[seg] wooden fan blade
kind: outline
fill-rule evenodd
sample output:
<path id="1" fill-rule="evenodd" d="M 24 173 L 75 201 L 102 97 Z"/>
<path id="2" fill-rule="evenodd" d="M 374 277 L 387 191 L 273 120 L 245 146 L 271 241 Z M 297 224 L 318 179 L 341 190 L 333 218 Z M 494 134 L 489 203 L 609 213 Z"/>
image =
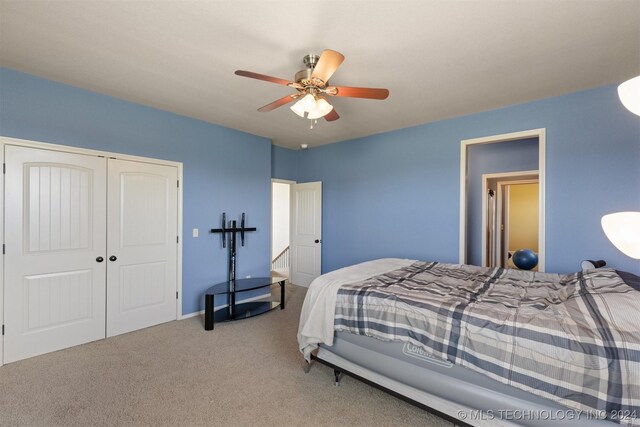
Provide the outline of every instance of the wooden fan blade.
<path id="1" fill-rule="evenodd" d="M 268 112 L 273 110 L 294 100 L 300 97 L 300 93 L 298 93 L 294 94 L 288 95 L 271 103 L 264 106 L 258 109 L 259 112 Z"/>
<path id="2" fill-rule="evenodd" d="M 344 60 L 344 56 L 338 52 L 331 50 L 325 49 L 322 53 L 312 73 L 311 77 L 320 79 L 326 84 L 330 78 Z"/>
<path id="3" fill-rule="evenodd" d="M 334 121 L 340 118 L 334 107 L 328 114 L 324 116 L 325 120 L 329 122 Z"/>
<path id="4" fill-rule="evenodd" d="M 256 79 L 274 83 L 287 86 L 294 83 L 289 81 L 282 79 L 261 74 L 248 71 L 241 70 L 237 70 L 234 74 L 241 76 Z"/>
<path id="5" fill-rule="evenodd" d="M 369 88 L 347 87 L 343 87 L 337 86 L 327 88 L 327 94 L 332 96 L 345 97 L 361 98 L 382 100 L 387 98 L 389 95 L 389 90 L 381 88 Z"/>

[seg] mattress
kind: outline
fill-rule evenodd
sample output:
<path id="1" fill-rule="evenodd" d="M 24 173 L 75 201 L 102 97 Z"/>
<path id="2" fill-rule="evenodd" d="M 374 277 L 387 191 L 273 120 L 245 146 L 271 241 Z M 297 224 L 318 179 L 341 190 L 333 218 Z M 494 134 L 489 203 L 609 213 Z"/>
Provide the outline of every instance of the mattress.
<path id="1" fill-rule="evenodd" d="M 463 367 L 431 357 L 421 348 L 408 343 L 388 342 L 365 336 L 341 332 L 336 332 L 333 346 L 320 345 L 323 351 L 327 351 L 368 370 L 434 396 L 464 407 L 485 411 L 484 419 L 465 410 L 465 421 L 474 424 L 486 424 L 487 416 L 525 426 L 546 426 L 551 425 L 566 426 L 573 425 L 601 427 L 616 425 L 612 422 L 594 419 L 593 414 L 568 409 L 549 400 L 498 382 L 486 376 Z M 478 417 L 478 423 L 474 422 L 473 416 Z"/>

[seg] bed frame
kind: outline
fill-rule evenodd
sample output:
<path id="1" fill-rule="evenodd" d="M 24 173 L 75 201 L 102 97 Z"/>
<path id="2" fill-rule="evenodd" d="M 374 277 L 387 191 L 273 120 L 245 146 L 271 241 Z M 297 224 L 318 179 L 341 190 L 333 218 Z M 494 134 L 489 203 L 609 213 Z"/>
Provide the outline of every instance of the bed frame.
<path id="1" fill-rule="evenodd" d="M 571 410 L 556 403 L 510 386 L 475 380 L 467 373 L 476 374 L 458 366 L 459 371 L 448 374 L 444 371 L 425 366 L 397 367 L 403 372 L 408 372 L 415 382 L 407 381 L 406 375 L 395 376 L 393 369 L 378 372 L 372 363 L 377 358 L 368 359 L 366 353 L 377 354 L 385 365 L 396 359 L 388 354 L 379 353 L 375 350 L 360 347 L 355 355 L 344 352 L 344 338 L 334 340 L 334 345 L 342 341 L 342 349 L 330 347 L 321 344 L 316 352 L 311 354 L 311 360 L 333 369 L 335 385 L 339 386 L 342 375 L 345 374 L 450 422 L 457 426 L 473 426 L 482 427 L 545 426 L 570 427 L 578 424 L 585 427 L 604 427 L 617 425 L 609 421 L 589 418 L 587 413 L 578 411 L 579 417 L 567 415 Z M 565 419 L 526 418 L 527 414 L 534 417 L 535 413 L 544 414 L 565 413 Z M 434 382 L 429 386 L 418 388 L 417 383 L 423 384 L 430 379 Z M 522 417 L 518 419 L 513 415 L 514 411 L 522 411 Z M 304 372 L 309 372 L 312 364 L 307 364 Z M 501 413 L 506 415 L 511 410 L 511 416 L 500 417 Z M 397 362 L 403 364 L 408 362 L 398 359 Z M 461 377 L 460 370 L 464 370 L 465 374 Z"/>
<path id="2" fill-rule="evenodd" d="M 452 423 L 456 426 L 473 426 L 467 423 L 427 405 L 398 392 L 377 383 L 363 376 L 354 373 L 349 370 L 323 359 L 317 355 L 312 354 L 310 359 L 333 369 L 335 380 L 335 385 L 340 387 L 340 381 L 343 374 L 345 374 L 351 377 L 402 400 Z M 305 373 L 308 373 L 310 369 L 310 364 L 305 365 Z"/>

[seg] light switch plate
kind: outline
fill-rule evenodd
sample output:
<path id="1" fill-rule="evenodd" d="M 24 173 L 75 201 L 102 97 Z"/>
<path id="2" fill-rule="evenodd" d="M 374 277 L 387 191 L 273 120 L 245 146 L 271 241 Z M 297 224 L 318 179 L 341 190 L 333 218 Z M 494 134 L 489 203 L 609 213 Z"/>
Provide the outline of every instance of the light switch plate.
<path id="1" fill-rule="evenodd" d="M 194 238 L 197 238 L 199 236 L 199 232 L 198 228 L 195 228 L 192 230 L 192 234 Z"/>

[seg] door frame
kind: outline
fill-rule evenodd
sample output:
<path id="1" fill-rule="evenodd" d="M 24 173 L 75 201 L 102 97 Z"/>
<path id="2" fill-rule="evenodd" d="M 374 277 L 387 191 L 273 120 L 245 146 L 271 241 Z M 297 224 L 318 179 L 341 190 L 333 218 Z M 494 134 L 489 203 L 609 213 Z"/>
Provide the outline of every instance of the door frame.
<path id="1" fill-rule="evenodd" d="M 292 185 L 297 183 L 296 181 L 276 178 L 271 178 L 270 185 L 270 250 L 269 263 L 270 269 L 273 256 L 272 250 L 273 248 L 273 187 L 272 183 L 280 183 Z M 289 280 L 291 275 L 291 263 L 289 269 Z M 291 217 L 289 220 L 289 230 L 291 223 Z M 289 241 L 289 247 L 291 242 L 291 235 Z M 291 214 L 291 200 L 290 202 L 290 212 Z"/>
<path id="2" fill-rule="evenodd" d="M 68 146 L 43 142 L 8 137 L 0 135 L 0 160 L 4 166 L 4 153 L 6 145 L 11 145 L 69 153 L 120 159 L 176 167 L 178 174 L 177 191 L 178 189 L 177 238 L 177 275 L 176 290 L 178 294 L 176 301 L 176 320 L 183 319 L 182 306 L 183 293 L 182 272 L 183 228 L 183 163 L 174 161 L 125 154 L 99 150 Z M 0 225 L 0 239 L 4 244 L 4 172 L 0 177 Z M 0 311 L 0 318 L 4 325 L 4 256 L 0 265 Z M 0 342 L 0 366 L 3 366 L 3 357 L 4 337 Z"/>
<path id="3" fill-rule="evenodd" d="M 499 178 L 505 178 L 523 176 L 528 176 L 537 175 L 538 179 L 534 181 L 539 183 L 539 171 L 537 170 L 533 170 L 529 171 L 525 171 L 509 172 L 482 174 L 482 192 L 483 196 L 482 201 L 482 222 L 484 230 L 482 234 L 482 246 L 483 250 L 482 255 L 482 265 L 486 267 L 487 261 L 487 254 L 485 249 L 487 244 L 487 236 L 485 227 L 487 224 L 487 202 L 486 195 L 488 191 L 488 181 Z M 496 224 L 500 223 L 497 220 L 501 215 L 496 207 L 496 211 L 494 214 L 496 219 Z M 512 182 L 517 183 L 520 182 L 524 183 L 525 181 L 534 182 L 533 180 L 515 180 Z M 500 181 L 498 184 L 511 182 L 512 181 Z M 498 192 L 496 195 L 496 200 L 500 197 Z M 497 202 L 496 206 L 500 204 Z"/>
<path id="4" fill-rule="evenodd" d="M 459 264 L 465 264 L 467 260 L 467 182 L 467 165 L 468 147 L 472 145 L 478 145 L 523 140 L 534 138 L 538 138 L 538 165 L 539 187 L 539 228 L 538 239 L 540 255 L 538 267 L 540 272 L 545 272 L 546 245 L 545 236 L 545 209 L 546 165 L 546 128 L 528 130 L 470 139 L 461 140 L 460 169 L 460 185 L 459 238 Z"/>
<path id="5" fill-rule="evenodd" d="M 499 181 L 497 184 L 497 189 L 498 195 L 497 202 L 499 215 L 498 217 L 505 226 L 500 235 L 499 243 L 502 254 L 501 260 L 503 265 L 507 268 L 509 257 L 510 219 L 509 221 L 510 213 L 511 189 L 512 185 L 537 184 L 539 188 L 539 179 L 522 179 L 524 180 Z M 540 258 L 543 254 L 539 247 L 538 251 L 538 255 Z M 506 198 L 502 196 L 506 194 Z"/>
<path id="6" fill-rule="evenodd" d="M 5 200 L 4 195 L 5 159 L 4 138 L 0 138 L 0 161 L 3 166 L 3 172 L 0 176 L 0 240 L 4 246 L 5 239 L 4 238 L 4 202 Z M 5 292 L 4 285 L 4 270 L 5 258 L 3 254 L 0 264 L 0 322 L 2 325 L 2 336 L 0 340 L 0 366 L 4 365 L 4 326 L 5 322 L 4 317 L 4 296 Z"/>
<path id="7" fill-rule="evenodd" d="M 509 221 L 510 213 L 510 193 L 511 187 L 507 185 L 506 186 L 501 183 L 498 183 L 497 190 L 498 194 L 497 203 L 498 207 L 499 205 L 498 214 L 499 221 L 505 226 L 501 228 L 500 238 L 498 244 L 500 249 L 499 253 L 500 261 L 500 265 L 507 269 L 509 256 L 509 229 L 510 225 Z"/>

